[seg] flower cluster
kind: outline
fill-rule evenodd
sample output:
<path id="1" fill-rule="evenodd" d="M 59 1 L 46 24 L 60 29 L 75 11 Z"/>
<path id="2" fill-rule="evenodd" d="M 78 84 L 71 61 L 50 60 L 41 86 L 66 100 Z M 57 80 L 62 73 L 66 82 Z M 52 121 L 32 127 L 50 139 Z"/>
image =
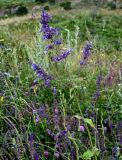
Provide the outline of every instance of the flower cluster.
<path id="1" fill-rule="evenodd" d="M 47 106 L 43 105 L 38 109 L 34 109 L 33 112 L 33 114 L 36 115 L 35 118 L 36 116 L 35 120 L 37 124 L 40 120 L 41 119 L 47 118 L 48 116 L 46 112 L 46 107 Z"/>
<path id="2" fill-rule="evenodd" d="M 94 96 L 94 100 L 95 100 L 100 96 L 100 92 L 101 82 L 103 79 L 102 74 L 101 76 L 101 72 L 100 74 L 97 78 L 96 83 L 96 92 Z"/>
<path id="3" fill-rule="evenodd" d="M 37 160 L 39 160 L 39 156 L 35 149 L 34 144 L 35 139 L 35 135 L 34 134 L 30 134 L 28 139 L 29 143 L 29 148 L 32 159 Z"/>
<path id="4" fill-rule="evenodd" d="M 83 58 L 80 62 L 80 65 L 82 65 L 86 64 L 87 61 L 89 56 L 91 55 L 92 44 L 87 42 L 83 50 Z"/>
<path id="5" fill-rule="evenodd" d="M 52 57 L 52 61 L 54 62 L 58 62 L 64 59 L 70 54 L 71 54 L 72 50 L 73 49 L 68 49 L 68 50 L 63 52 L 59 55 L 54 57 Z"/>
<path id="6" fill-rule="evenodd" d="M 45 50 L 46 52 L 52 49 L 54 49 L 55 46 L 58 46 L 62 44 L 62 42 L 59 38 L 57 39 L 53 38 L 56 36 L 58 36 L 59 32 L 58 29 L 51 26 L 49 26 L 49 23 L 51 19 L 51 16 L 43 10 L 41 15 L 41 19 L 40 23 L 42 24 L 41 32 L 43 32 L 43 40 L 47 40 L 49 41 L 50 39 L 50 44 L 48 44 L 45 48 Z M 53 63 L 54 62 L 58 62 L 66 58 L 72 51 L 72 49 L 69 49 L 65 51 L 61 53 L 61 54 L 57 56 L 52 58 Z"/>
<path id="7" fill-rule="evenodd" d="M 50 40 L 51 41 L 50 44 L 45 47 L 46 52 L 47 51 L 54 48 L 54 45 L 60 45 L 61 44 L 61 40 L 60 39 L 56 40 L 53 40 L 53 37 L 58 35 L 59 33 L 58 29 L 51 26 L 49 26 L 49 23 L 52 17 L 47 13 L 46 13 L 44 9 L 42 11 L 41 18 L 40 22 L 42 26 L 41 31 L 42 33 L 43 31 L 43 40 Z"/>
<path id="8" fill-rule="evenodd" d="M 50 87 L 51 83 L 50 85 L 52 78 L 53 80 L 52 76 L 51 76 L 45 72 L 43 68 L 39 67 L 37 64 L 33 64 L 31 65 L 32 69 L 36 72 L 38 78 L 42 78 L 40 79 L 44 80 L 45 84 L 46 87 Z"/>

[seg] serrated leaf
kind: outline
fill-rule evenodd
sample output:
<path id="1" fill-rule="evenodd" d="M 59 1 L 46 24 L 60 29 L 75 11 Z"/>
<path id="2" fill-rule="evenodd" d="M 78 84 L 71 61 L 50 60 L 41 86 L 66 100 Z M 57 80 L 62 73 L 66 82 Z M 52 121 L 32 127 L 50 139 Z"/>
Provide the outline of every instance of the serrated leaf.
<path id="1" fill-rule="evenodd" d="M 82 156 L 84 160 L 89 160 L 92 156 L 93 158 L 94 153 L 92 151 L 88 150 L 82 154 L 84 155 Z"/>
<path id="2" fill-rule="evenodd" d="M 95 125 L 94 125 L 92 120 L 87 118 L 84 118 L 84 122 L 88 123 L 91 127 L 95 128 Z"/>

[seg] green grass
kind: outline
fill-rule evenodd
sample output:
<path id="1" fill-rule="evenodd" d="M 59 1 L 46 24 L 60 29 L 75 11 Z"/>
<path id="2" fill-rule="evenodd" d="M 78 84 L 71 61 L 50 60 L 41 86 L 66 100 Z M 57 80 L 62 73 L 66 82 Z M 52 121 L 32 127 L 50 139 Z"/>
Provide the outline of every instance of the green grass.
<path id="1" fill-rule="evenodd" d="M 2 131 L 0 143 L 3 146 L 0 153 L 1 159 L 11 159 L 18 157 L 23 160 L 30 160 L 32 152 L 30 151 L 28 139 L 29 134 L 34 133 L 36 137 L 34 144 L 35 150 L 39 153 L 43 160 L 45 160 L 44 154 L 44 150 L 48 150 L 49 154 L 49 159 L 57 159 L 52 155 L 56 152 L 55 141 L 47 134 L 46 130 L 50 129 L 55 133 L 59 132 L 55 129 L 55 125 L 53 122 L 55 105 L 53 101 L 57 100 L 60 117 L 59 125 L 62 132 L 65 130 L 67 125 L 71 123 L 71 130 L 68 134 L 68 138 L 70 141 L 77 156 L 75 159 L 89 159 L 84 157 L 92 156 L 92 159 L 102 159 L 107 160 L 113 155 L 112 150 L 114 146 L 121 148 L 121 144 L 119 142 L 119 138 L 117 130 L 122 117 L 121 99 L 122 95 L 122 77 L 121 72 L 122 56 L 122 16 L 108 15 L 104 15 L 100 13 L 96 13 L 94 16 L 92 11 L 78 15 L 69 14 L 65 15 L 54 15 L 51 25 L 61 28 L 61 36 L 64 42 L 62 48 L 69 46 L 74 49 L 73 53 L 64 61 L 58 64 L 50 64 L 48 54 L 43 53 L 45 42 L 43 42 L 40 32 L 39 20 L 28 20 L 24 22 L 16 23 L 0 27 L 0 43 L 3 47 L 0 56 L 1 61 L 0 66 L 0 88 L 1 92 L 0 99 L 0 112 Z M 45 89 L 42 81 L 41 80 L 37 86 L 32 87 L 33 80 L 37 78 L 34 72 L 31 68 L 31 61 L 41 65 L 46 71 L 55 77 L 51 84 L 57 88 L 57 95 L 53 96 L 51 89 Z M 92 41 L 93 45 L 92 55 L 89 57 L 88 64 L 83 67 L 79 65 L 82 55 L 82 50 L 84 45 L 87 40 Z M 46 112 L 49 117 L 48 123 L 43 117 L 37 125 L 35 121 L 35 116 L 31 111 L 38 108 L 43 104 L 46 104 Z M 101 70 L 103 77 L 100 87 L 100 92 L 101 94 L 97 101 L 93 101 L 93 97 L 96 91 L 96 81 Z M 65 148 L 62 154 L 62 159 L 71 159 L 70 154 L 70 146 L 69 149 Z M 84 122 L 85 110 L 88 109 L 88 118 L 92 119 L 95 127 L 99 132 L 99 136 L 96 132 L 91 121 Z M 113 78 L 113 84 L 105 86 L 107 78 L 110 74 Z M 86 128 L 84 133 L 78 131 L 79 123 Z M 62 135 L 63 146 L 67 141 L 67 137 L 66 139 Z M 110 119 L 106 126 L 103 122 L 106 118 Z M 117 158 L 121 160 L 121 149 L 118 153 Z M 110 130 L 110 123 L 114 124 L 114 129 Z M 77 122 L 74 126 L 73 117 L 76 117 Z M 5 72 L 10 73 L 11 76 L 4 76 Z M 93 112 L 97 113 L 94 120 L 93 116 Z M 104 132 L 105 127 L 107 128 L 107 133 Z M 93 111 L 92 104 L 95 107 Z M 105 152 L 101 151 L 105 148 Z M 74 138 L 72 135 L 75 133 Z"/>

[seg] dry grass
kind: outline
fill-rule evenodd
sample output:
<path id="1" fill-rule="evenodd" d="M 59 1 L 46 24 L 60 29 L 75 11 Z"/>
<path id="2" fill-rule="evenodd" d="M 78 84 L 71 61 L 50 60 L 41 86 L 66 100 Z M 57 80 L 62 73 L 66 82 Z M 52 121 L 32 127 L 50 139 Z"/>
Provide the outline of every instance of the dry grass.
<path id="1" fill-rule="evenodd" d="M 56 8 L 51 10 L 50 13 L 53 15 L 59 15 L 63 16 L 72 17 L 72 19 L 74 14 L 75 16 L 81 14 L 87 14 L 85 15 L 90 14 L 88 13 L 93 10 L 88 9 L 81 9 L 83 10 L 79 9 L 73 9 L 69 11 L 68 12 L 63 9 L 59 7 Z M 11 18 L 1 19 L 0 22 L 0 26 L 8 25 L 14 23 L 20 23 L 20 22 L 32 19 L 32 15 L 30 14 L 27 15 L 22 17 L 18 17 L 16 16 Z M 120 9 L 114 10 L 102 9 L 97 10 L 101 13 L 99 14 L 106 15 L 117 15 L 122 16 L 122 10 Z M 40 13 L 37 13 L 37 16 L 34 18 L 39 19 L 40 17 Z"/>

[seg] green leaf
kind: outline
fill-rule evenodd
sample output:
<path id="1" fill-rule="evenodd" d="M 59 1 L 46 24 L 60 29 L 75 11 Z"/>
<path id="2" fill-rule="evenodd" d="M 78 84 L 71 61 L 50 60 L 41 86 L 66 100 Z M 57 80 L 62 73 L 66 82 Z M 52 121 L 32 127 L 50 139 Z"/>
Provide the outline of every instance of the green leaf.
<path id="1" fill-rule="evenodd" d="M 83 158 L 84 160 L 88 160 L 95 155 L 94 154 L 92 151 L 88 150 L 87 151 L 83 153 Z"/>
<path id="2" fill-rule="evenodd" d="M 94 155 L 96 155 L 98 157 L 100 153 L 99 149 L 95 147 L 93 147 L 92 151 Z"/>
<path id="3" fill-rule="evenodd" d="M 95 128 L 95 125 L 94 125 L 92 120 L 87 118 L 84 118 L 84 122 L 88 123 L 91 127 Z"/>
<path id="4" fill-rule="evenodd" d="M 72 116 L 78 119 L 82 119 L 82 117 L 78 115 L 74 115 L 76 116 Z"/>

